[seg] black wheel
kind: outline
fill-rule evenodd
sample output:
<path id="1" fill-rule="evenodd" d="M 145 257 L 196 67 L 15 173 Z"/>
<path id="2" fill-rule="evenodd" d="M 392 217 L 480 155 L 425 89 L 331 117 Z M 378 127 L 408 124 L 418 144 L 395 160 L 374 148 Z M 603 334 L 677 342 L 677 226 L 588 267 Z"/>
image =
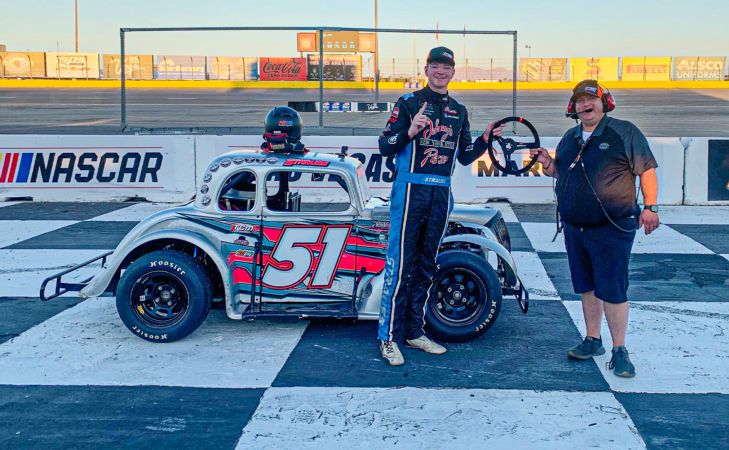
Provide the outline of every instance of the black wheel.
<path id="1" fill-rule="evenodd" d="M 468 251 L 462 250 L 453 250 L 441 253 L 437 258 L 438 270 L 434 280 L 426 310 L 426 326 L 429 332 L 438 339 L 461 342 L 473 339 L 482 334 L 495 322 L 500 311 L 502 296 L 500 282 L 494 269 L 482 258 Z"/>
<path id="2" fill-rule="evenodd" d="M 160 250 L 143 256 L 132 263 L 123 273 L 117 290 L 116 303 L 118 314 L 127 328 L 139 337 L 152 342 L 170 342 L 178 340 L 193 332 L 205 319 L 209 312 L 212 301 L 212 286 L 208 275 L 200 264 L 190 255 L 176 251 Z"/>

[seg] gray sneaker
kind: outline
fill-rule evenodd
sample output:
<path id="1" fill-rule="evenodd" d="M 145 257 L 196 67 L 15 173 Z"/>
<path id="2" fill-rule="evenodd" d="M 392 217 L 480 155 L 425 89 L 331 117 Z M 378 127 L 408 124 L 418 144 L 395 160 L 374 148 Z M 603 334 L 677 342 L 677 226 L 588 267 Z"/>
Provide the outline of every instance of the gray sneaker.
<path id="1" fill-rule="evenodd" d="M 390 341 L 380 341 L 380 348 L 382 357 L 388 364 L 392 366 L 396 366 L 403 365 L 405 361 L 403 356 L 396 342 Z"/>
<path id="2" fill-rule="evenodd" d="M 602 344 L 601 338 L 594 338 L 588 335 L 580 344 L 574 347 L 570 348 L 567 352 L 568 357 L 580 360 L 586 360 L 595 356 L 604 354 L 605 350 Z"/>
<path id="3" fill-rule="evenodd" d="M 631 378 L 635 376 L 635 368 L 629 358 L 628 350 L 623 346 L 612 348 L 612 358 L 607 364 L 608 370 L 613 370 L 614 374 L 620 377 Z"/>

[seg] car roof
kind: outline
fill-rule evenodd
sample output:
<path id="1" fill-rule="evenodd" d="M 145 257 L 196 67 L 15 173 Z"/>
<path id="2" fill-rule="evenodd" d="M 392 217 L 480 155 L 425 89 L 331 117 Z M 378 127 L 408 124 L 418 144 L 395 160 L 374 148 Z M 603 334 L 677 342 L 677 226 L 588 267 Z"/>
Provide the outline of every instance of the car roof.
<path id="1" fill-rule="evenodd" d="M 213 196 L 218 191 L 221 185 L 234 173 L 244 169 L 254 172 L 257 177 L 274 169 L 316 172 L 327 172 L 334 171 L 350 175 L 354 183 L 358 169 L 362 164 L 358 159 L 331 153 L 322 153 L 307 151 L 303 153 L 283 153 L 257 149 L 247 148 L 234 150 L 215 157 L 207 167 L 197 190 L 198 194 Z M 197 208 L 209 209 L 200 202 L 202 196 L 198 195 L 195 204 Z"/>

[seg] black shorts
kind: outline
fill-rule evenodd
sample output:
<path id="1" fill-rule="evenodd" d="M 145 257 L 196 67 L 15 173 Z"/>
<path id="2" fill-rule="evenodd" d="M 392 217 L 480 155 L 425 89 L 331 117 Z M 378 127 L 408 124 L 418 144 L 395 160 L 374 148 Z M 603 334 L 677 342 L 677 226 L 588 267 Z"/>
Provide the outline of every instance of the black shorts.
<path id="1" fill-rule="evenodd" d="M 627 233 L 619 230 L 609 223 L 604 225 L 591 227 L 579 227 L 565 224 L 564 228 L 565 238 L 565 243 L 574 291 L 579 294 L 594 291 L 595 296 L 604 301 L 611 303 L 623 303 L 627 301 L 629 259 L 636 232 Z M 631 217 L 616 221 L 623 229 L 633 229 L 636 225 L 636 219 Z"/>

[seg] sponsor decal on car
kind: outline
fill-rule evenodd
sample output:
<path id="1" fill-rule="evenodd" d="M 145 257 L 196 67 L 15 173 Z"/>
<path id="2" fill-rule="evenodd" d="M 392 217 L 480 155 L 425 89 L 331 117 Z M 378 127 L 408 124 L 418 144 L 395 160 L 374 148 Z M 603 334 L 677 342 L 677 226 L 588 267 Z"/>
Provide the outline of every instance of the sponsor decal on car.
<path id="1" fill-rule="evenodd" d="M 283 166 L 306 166 L 327 167 L 330 163 L 327 161 L 307 160 L 299 159 L 289 159 L 284 162 Z"/>

